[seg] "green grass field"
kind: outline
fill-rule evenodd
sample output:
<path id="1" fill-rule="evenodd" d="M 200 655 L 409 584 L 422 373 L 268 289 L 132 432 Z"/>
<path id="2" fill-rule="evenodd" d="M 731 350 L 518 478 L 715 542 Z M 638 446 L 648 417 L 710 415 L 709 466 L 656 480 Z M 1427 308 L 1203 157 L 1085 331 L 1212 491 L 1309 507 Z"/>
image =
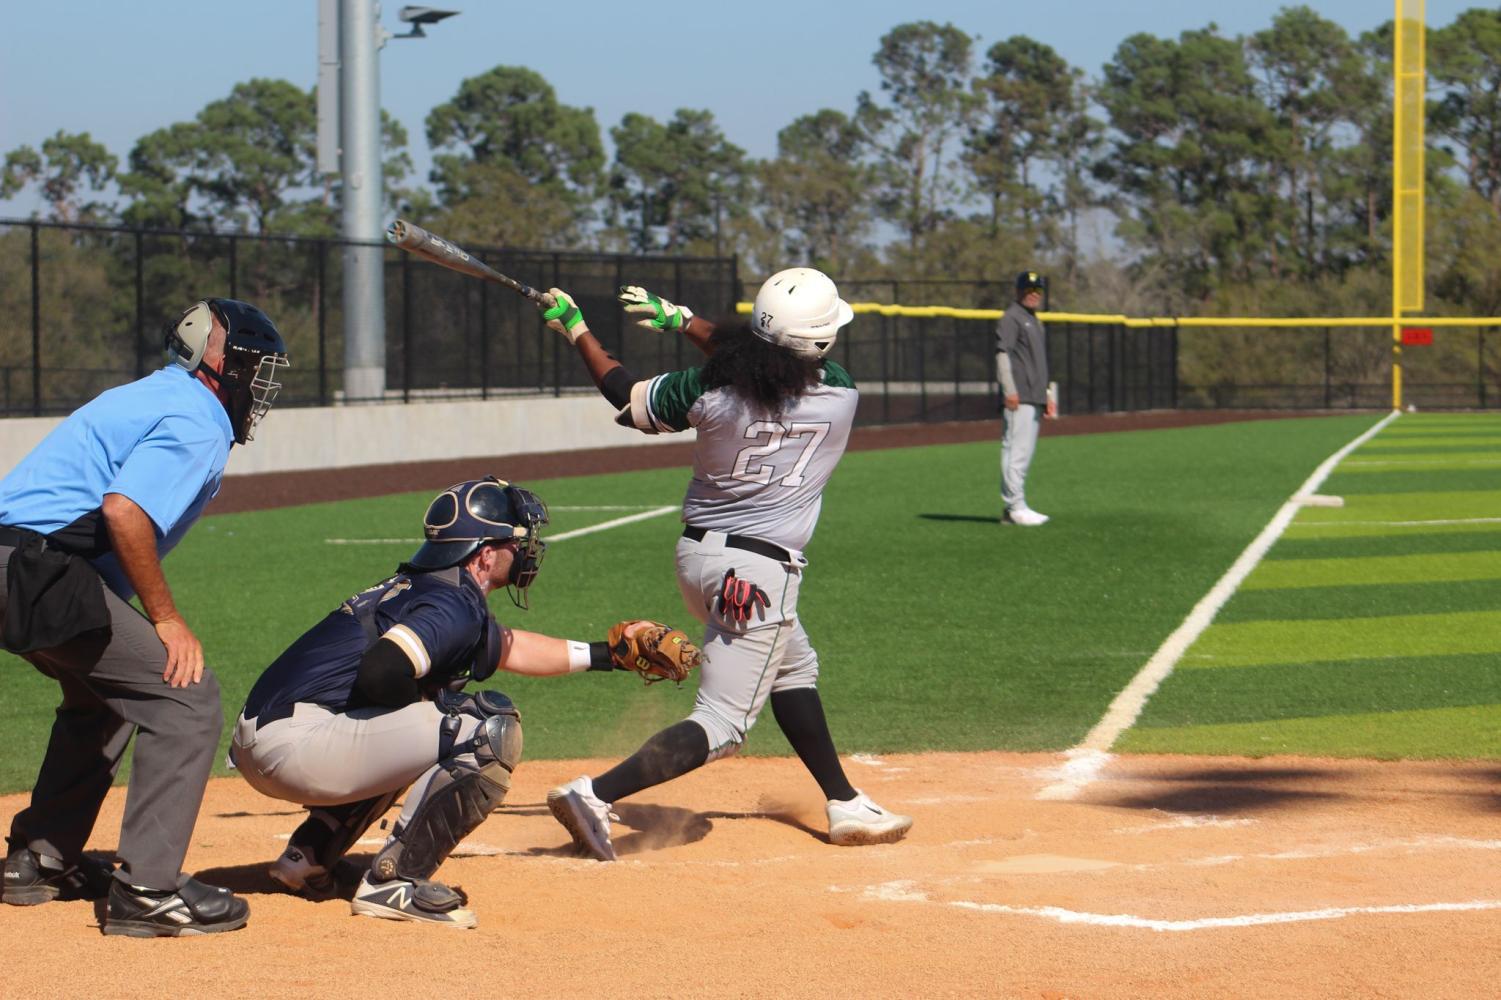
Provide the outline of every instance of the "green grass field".
<path id="1" fill-rule="evenodd" d="M 1256 754 L 1281 753 L 1354 755 L 1381 757 L 1501 757 L 1501 417 L 1491 415 L 1422 415 L 1402 417 L 1345 459 L 1320 491 L 1345 497 L 1344 508 L 1306 508 L 1183 660 L 1118 746 L 1124 750 Z"/>
<path id="2" fill-rule="evenodd" d="M 1378 419 L 1355 415 L 1047 439 L 1029 478 L 1029 500 L 1055 520 L 1037 531 L 997 525 L 997 445 L 979 443 L 847 455 L 827 493 L 800 609 L 822 659 L 822 692 L 843 751 L 1062 749 L 1074 744 L 1314 467 Z M 1306 509 L 1150 703 L 1118 749 L 1215 753 L 1302 753 L 1386 756 L 1501 756 L 1497 659 L 1501 651 L 1501 520 L 1501 485 L 1501 417 L 1417 415 L 1402 418 L 1350 457 L 1322 489 L 1347 498 L 1344 509 Z M 283 647 L 345 597 L 384 576 L 413 549 L 426 493 L 205 518 L 165 565 L 180 605 L 203 640 L 232 718 L 257 674 Z M 617 618 L 641 616 L 686 623 L 674 580 L 673 545 L 681 526 L 672 514 L 558 542 L 551 548 L 526 613 L 497 593 L 491 604 L 508 625 L 576 638 L 597 638 Z M 689 709 L 693 685 L 643 687 L 625 674 L 494 680 L 522 707 L 529 757 L 618 756 Z M 30 787 L 46 739 L 57 687 L 20 660 L 0 654 L 8 695 L 0 705 L 0 791 Z M 599 505 L 659 506 L 679 501 L 687 469 L 531 482 L 554 510 L 553 535 L 615 518 L 629 512 L 566 509 Z M 753 731 L 747 753 L 790 752 L 769 719 Z M 412 542 L 331 545 L 329 539 L 406 539 Z M 1396 528 L 1384 522 L 1414 519 L 1455 522 Z"/>

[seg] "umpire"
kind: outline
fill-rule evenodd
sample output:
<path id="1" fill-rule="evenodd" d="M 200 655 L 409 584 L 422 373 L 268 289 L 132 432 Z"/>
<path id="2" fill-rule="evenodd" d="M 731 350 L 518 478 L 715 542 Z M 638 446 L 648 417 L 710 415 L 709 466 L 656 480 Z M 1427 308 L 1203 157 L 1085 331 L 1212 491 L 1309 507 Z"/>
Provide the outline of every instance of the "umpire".
<path id="1" fill-rule="evenodd" d="M 249 905 L 223 888 L 210 887 L 181 872 L 221 730 L 220 691 L 198 640 L 175 606 L 160 563 L 217 493 L 231 446 L 247 442 L 278 391 L 277 370 L 287 365 L 285 343 L 269 318 L 255 306 L 229 299 L 210 299 L 193 304 L 165 333 L 170 363 L 147 377 L 104 392 L 69 416 L 0 481 L 0 565 L 7 583 L 0 593 L 0 644 L 58 682 L 63 696 L 29 806 L 12 820 L 1 897 L 6 904 L 33 905 L 55 899 L 108 899 L 103 933 L 140 937 L 175 936 L 233 930 L 247 923 Z M 121 869 L 82 853 L 132 734 L 137 736 L 118 847 Z M 127 602 L 138 595 L 145 617 Z"/>
<path id="2" fill-rule="evenodd" d="M 1037 315 L 1047 289 L 1047 279 L 1033 270 L 1018 274 L 1015 285 L 1016 299 L 999 319 L 996 331 L 996 361 L 1003 406 L 1003 435 L 1000 464 L 1003 511 L 1001 522 L 1023 526 L 1041 526 L 1050 518 L 1029 508 L 1025 495 L 1025 479 L 1034 454 L 1044 412 L 1048 418 L 1056 417 L 1056 403 L 1050 391 L 1045 327 Z"/>

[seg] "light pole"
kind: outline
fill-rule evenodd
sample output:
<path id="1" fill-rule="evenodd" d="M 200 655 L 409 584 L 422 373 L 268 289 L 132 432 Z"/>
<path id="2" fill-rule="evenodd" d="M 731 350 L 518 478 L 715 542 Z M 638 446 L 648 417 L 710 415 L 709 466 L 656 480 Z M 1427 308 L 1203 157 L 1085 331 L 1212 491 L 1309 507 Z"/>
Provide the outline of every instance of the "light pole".
<path id="1" fill-rule="evenodd" d="M 341 235 L 346 242 L 343 254 L 344 357 L 344 401 L 382 400 L 385 390 L 385 345 L 383 201 L 379 83 L 379 52 L 388 38 L 425 37 L 422 28 L 459 12 L 422 7 L 402 7 L 398 19 L 413 24 L 410 33 L 390 36 L 379 24 L 380 4 L 374 0 L 320 0 L 319 169 L 332 172 L 332 150 L 337 149 L 338 170 L 342 179 Z M 329 92 L 336 78 L 337 99 Z M 330 43 L 337 47 L 330 59 Z"/>

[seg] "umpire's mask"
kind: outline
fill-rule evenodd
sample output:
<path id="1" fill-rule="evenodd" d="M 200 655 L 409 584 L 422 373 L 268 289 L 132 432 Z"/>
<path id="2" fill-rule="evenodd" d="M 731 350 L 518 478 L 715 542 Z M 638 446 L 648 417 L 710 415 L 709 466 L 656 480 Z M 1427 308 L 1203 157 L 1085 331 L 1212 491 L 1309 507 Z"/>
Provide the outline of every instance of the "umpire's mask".
<path id="1" fill-rule="evenodd" d="M 218 389 L 229 418 L 236 443 L 244 444 L 253 439 L 255 427 L 270 409 L 281 387 L 278 370 L 289 366 L 286 343 L 268 316 L 255 306 L 234 299 L 212 298 L 198 302 L 165 330 L 165 344 L 170 362 L 190 372 L 201 370 Z M 201 367 L 215 318 L 225 330 L 224 357 L 220 372 Z"/>
<path id="2" fill-rule="evenodd" d="M 540 528 L 549 522 L 546 507 L 534 493 L 492 476 L 456 484 L 441 492 L 429 505 L 424 520 L 425 544 L 400 568 L 401 572 L 428 572 L 462 564 L 484 544 L 514 542 L 515 550 L 509 580 L 511 598 L 519 607 L 527 608 L 527 590 L 538 574 L 546 546 L 540 536 Z"/>

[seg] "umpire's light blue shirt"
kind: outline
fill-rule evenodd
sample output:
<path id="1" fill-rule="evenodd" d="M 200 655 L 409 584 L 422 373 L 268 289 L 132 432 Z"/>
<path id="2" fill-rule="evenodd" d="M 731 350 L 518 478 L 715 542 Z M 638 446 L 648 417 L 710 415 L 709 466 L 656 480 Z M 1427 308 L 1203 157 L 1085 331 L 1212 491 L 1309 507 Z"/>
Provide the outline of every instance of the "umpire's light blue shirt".
<path id="1" fill-rule="evenodd" d="M 107 390 L 69 416 L 0 481 L 0 523 L 48 534 L 99 513 L 105 493 L 118 493 L 131 499 L 150 517 L 156 529 L 158 556 L 164 556 L 177 544 L 218 491 L 234 435 L 223 405 L 207 387 L 179 366 L 169 366 L 132 383 Z M 106 583 L 124 598 L 133 594 L 112 553 L 94 561 Z"/>

